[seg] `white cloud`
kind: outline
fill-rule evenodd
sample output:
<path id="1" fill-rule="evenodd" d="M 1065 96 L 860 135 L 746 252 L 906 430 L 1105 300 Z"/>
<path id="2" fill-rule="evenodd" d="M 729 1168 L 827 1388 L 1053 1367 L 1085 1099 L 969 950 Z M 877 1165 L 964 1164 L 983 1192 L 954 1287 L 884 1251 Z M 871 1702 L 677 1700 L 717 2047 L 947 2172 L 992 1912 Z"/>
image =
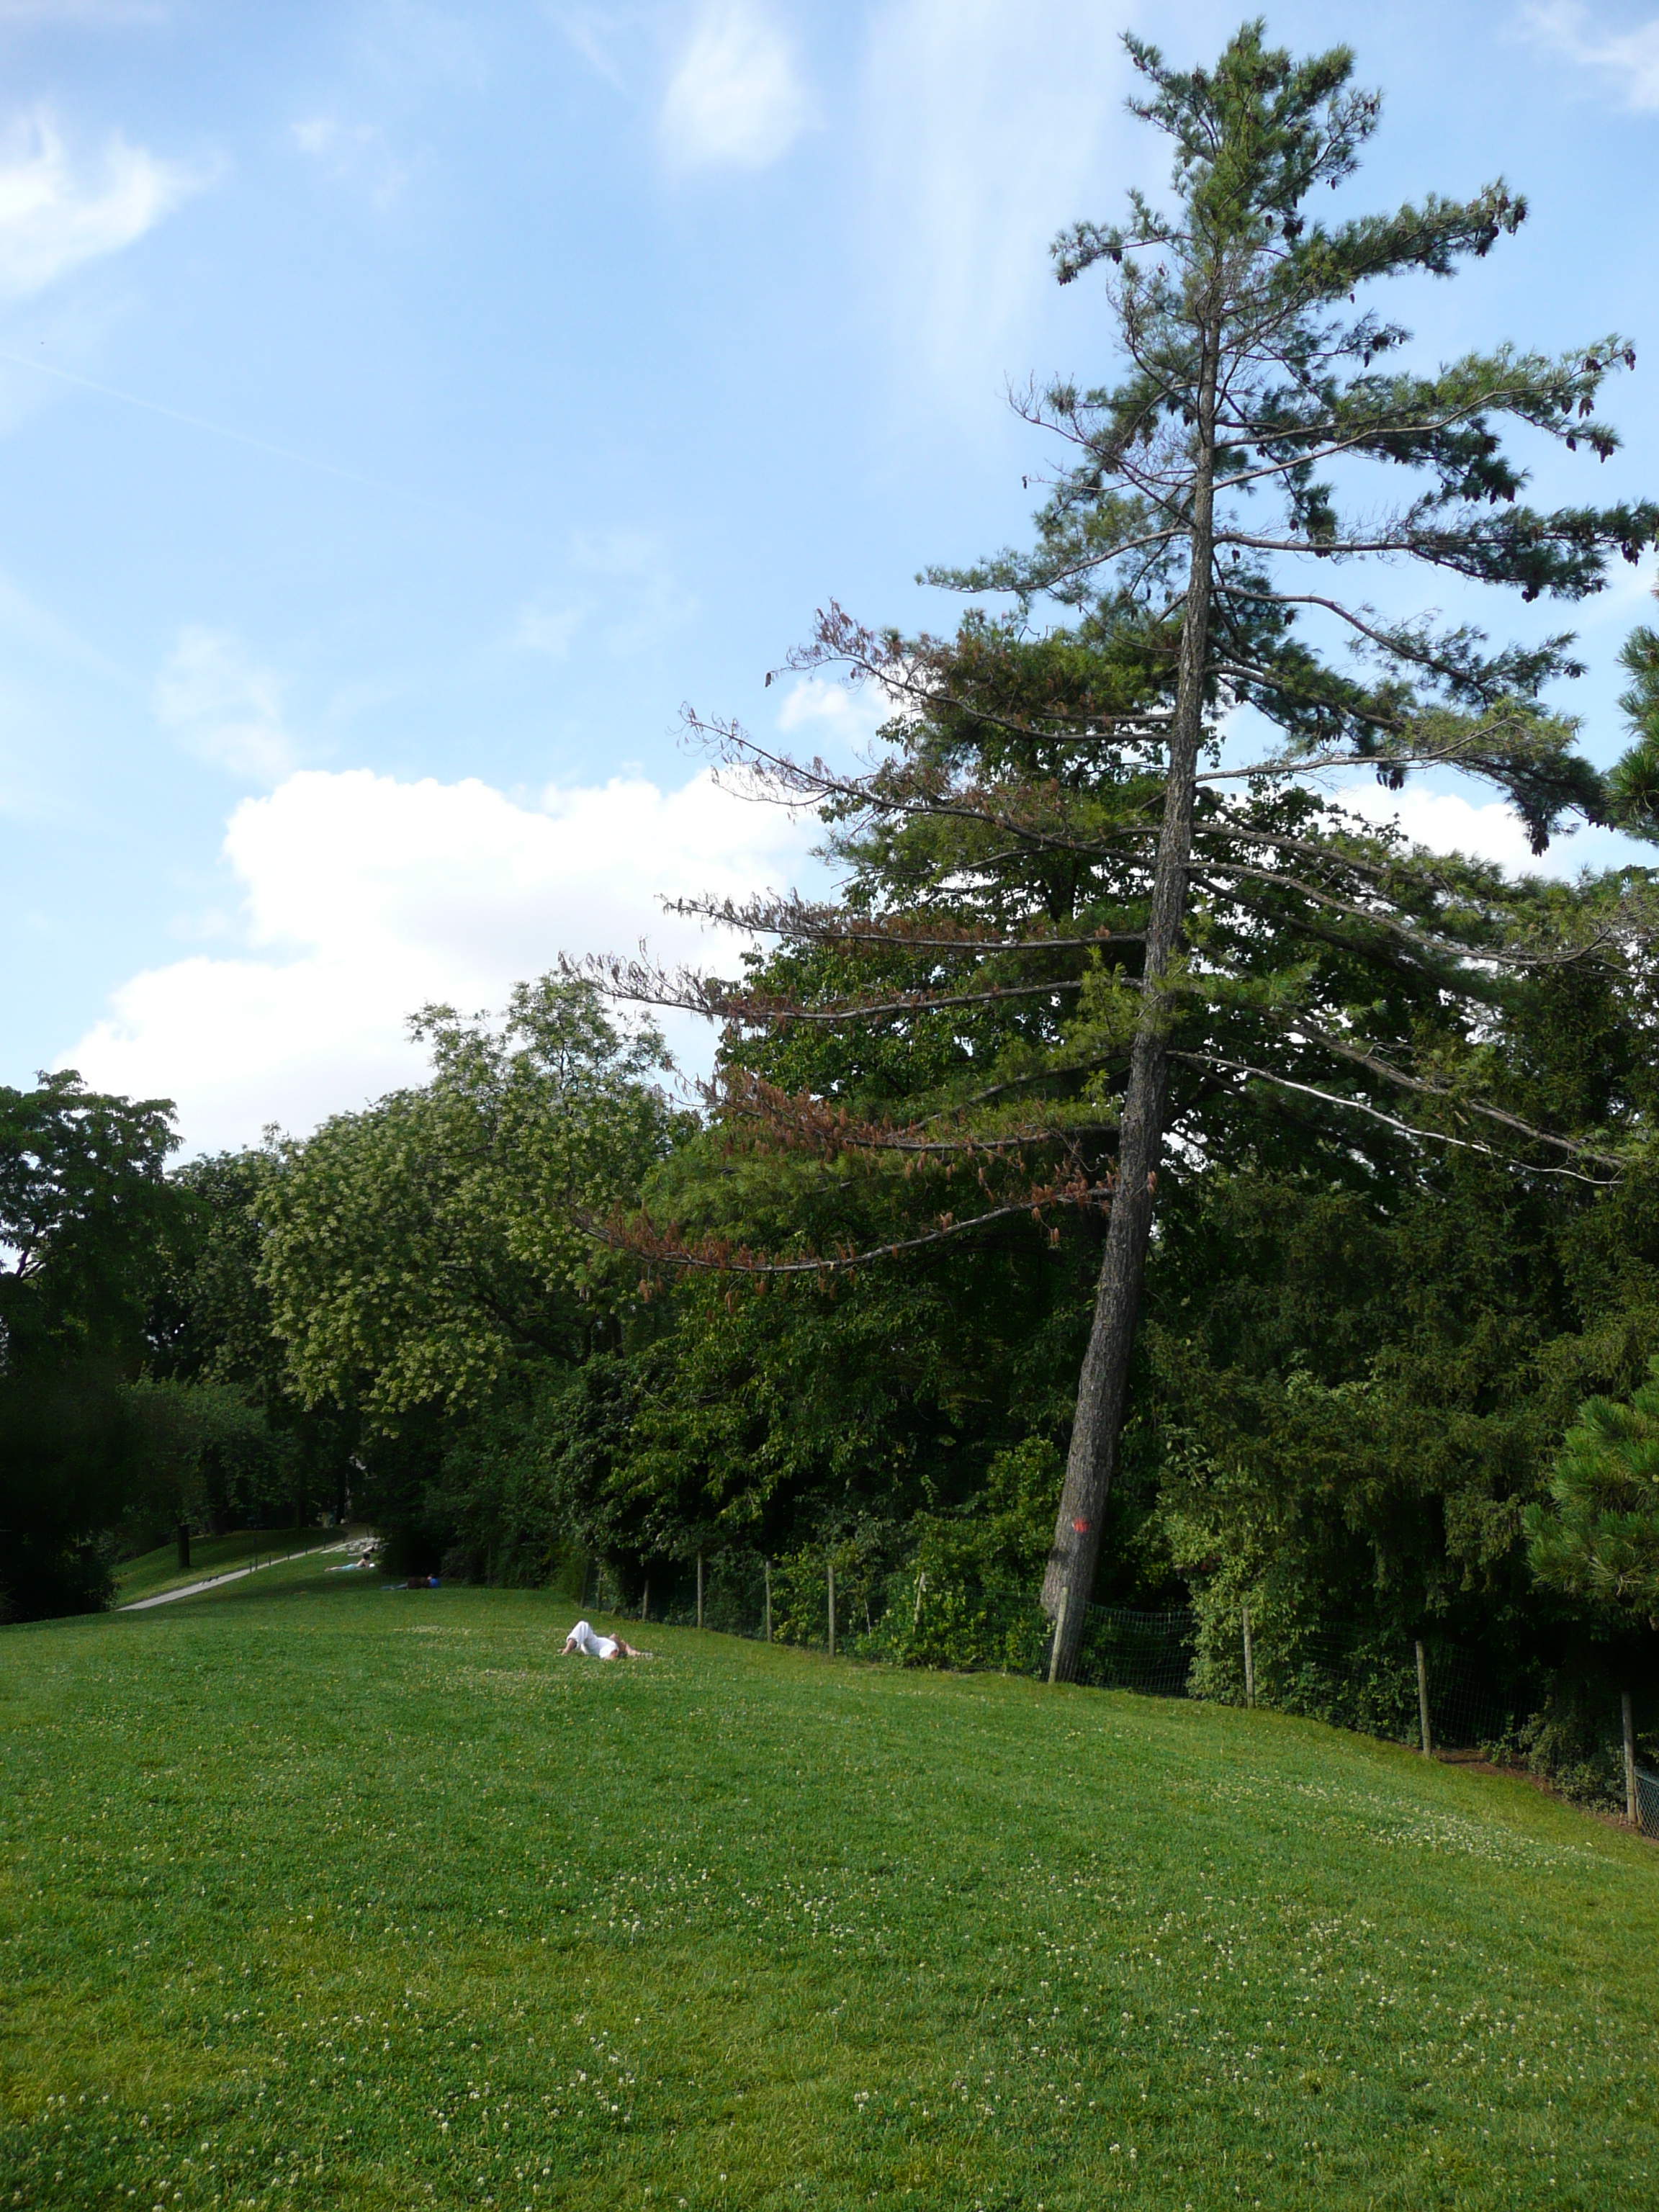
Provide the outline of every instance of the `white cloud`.
<path id="1" fill-rule="evenodd" d="M 868 680 L 854 687 L 818 676 L 799 678 L 785 696 L 778 715 L 778 728 L 786 734 L 817 725 L 823 738 L 825 735 L 851 750 L 866 744 L 894 711 L 894 703 Z"/>
<path id="2" fill-rule="evenodd" d="M 724 793 L 706 771 L 672 792 L 639 778 L 543 794 L 540 805 L 523 805 L 477 781 L 411 782 L 358 770 L 298 773 L 268 796 L 244 801 L 232 815 L 223 849 L 242 894 L 243 950 L 227 957 L 198 954 L 135 975 L 112 994 L 112 1011 L 61 1057 L 100 1088 L 177 1099 L 189 1145 L 203 1148 L 248 1142 L 271 1120 L 298 1130 L 419 1076 L 424 1061 L 403 1033 L 405 1016 L 433 999 L 468 1011 L 503 1003 L 510 984 L 550 969 L 560 951 L 629 950 L 647 933 L 658 957 L 733 962 L 730 945 L 659 910 L 658 895 L 696 891 L 739 896 L 790 880 L 800 867 L 815 826 Z M 707 1056 L 707 1032 L 680 1024 L 685 1044 Z"/>
<path id="3" fill-rule="evenodd" d="M 319 173 L 329 179 L 361 189 L 378 210 L 386 209 L 398 198 L 411 173 L 408 166 L 395 157 L 385 131 L 377 125 L 346 125 L 335 117 L 324 114 L 293 125 L 290 135 L 297 150 L 315 164 Z"/>
<path id="4" fill-rule="evenodd" d="M 76 167 L 48 110 L 37 108 L 15 118 L 0 138 L 0 296 L 21 298 L 40 291 L 76 266 L 132 245 L 150 229 L 202 181 L 198 176 L 117 137 L 109 141 L 94 174 Z"/>
<path id="5" fill-rule="evenodd" d="M 242 778 L 263 784 L 277 782 L 295 769 L 295 748 L 283 724 L 279 680 L 273 672 L 251 662 L 233 636 L 198 626 L 182 629 L 153 690 L 156 716 L 190 752 Z"/>
<path id="6" fill-rule="evenodd" d="M 1373 779 L 1337 787 L 1331 794 L 1343 806 L 1378 826 L 1396 821 L 1409 841 L 1436 852 L 1452 853 L 1496 863 L 1512 874 L 1530 873 L 1570 880 L 1586 869 L 1606 869 L 1627 864 L 1652 865 L 1653 849 L 1609 830 L 1583 828 L 1555 838 L 1541 857 L 1532 854 L 1525 829 L 1511 808 L 1499 799 L 1474 800 L 1458 793 L 1413 781 L 1400 792 L 1389 792 Z"/>
<path id="7" fill-rule="evenodd" d="M 662 137 L 672 159 L 685 167 L 729 165 L 753 168 L 765 167 L 785 153 L 812 118 L 790 44 L 769 15 L 751 0 L 716 0 L 702 10 L 667 89 L 661 117 Z"/>
<path id="8" fill-rule="evenodd" d="M 1587 9 L 1574 0 L 1534 0 L 1521 13 L 1522 27 L 1541 45 L 1579 65 L 1605 74 L 1625 106 L 1639 111 L 1659 109 L 1659 16 L 1622 33 L 1594 27 Z"/>
<path id="9" fill-rule="evenodd" d="M 1554 847 L 1543 865 L 1532 855 L 1525 830 L 1511 809 L 1500 800 L 1477 804 L 1455 793 L 1435 790 L 1414 782 L 1396 793 L 1371 781 L 1338 787 L 1331 795 L 1346 809 L 1381 827 L 1396 821 L 1410 842 L 1442 853 L 1460 852 L 1471 858 L 1496 862 L 1512 872 L 1536 872 L 1562 848 Z"/>

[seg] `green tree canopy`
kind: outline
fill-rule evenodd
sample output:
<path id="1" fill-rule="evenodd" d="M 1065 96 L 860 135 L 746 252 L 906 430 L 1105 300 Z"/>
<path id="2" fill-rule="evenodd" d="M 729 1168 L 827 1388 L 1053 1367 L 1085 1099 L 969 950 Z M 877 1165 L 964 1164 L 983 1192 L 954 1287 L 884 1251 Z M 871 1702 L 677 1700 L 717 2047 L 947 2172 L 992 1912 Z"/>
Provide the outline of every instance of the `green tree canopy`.
<path id="1" fill-rule="evenodd" d="M 1525 1524 L 1533 1573 L 1540 1583 L 1604 1616 L 1659 1629 L 1659 1356 L 1650 1363 L 1648 1379 L 1626 1402 L 1599 1395 L 1584 1401 L 1565 1437 L 1551 1480 L 1549 1500 L 1534 1502 L 1528 1510 Z"/>
<path id="2" fill-rule="evenodd" d="M 71 1070 L 42 1076 L 32 1091 L 0 1086 L 0 1618 L 72 1611 L 103 1602 L 108 1575 L 92 1540 L 118 1518 L 143 1470 L 142 1438 L 125 1393 L 144 1358 L 146 1316 L 171 1243 L 179 1231 L 181 1200 L 165 1176 L 167 1156 L 177 1144 L 170 1102 L 131 1100 L 91 1091 Z"/>
<path id="3" fill-rule="evenodd" d="M 434 1076 L 424 1088 L 394 1093 L 361 1114 L 333 1117 L 307 1139 L 286 1145 L 262 1200 L 267 1230 L 260 1267 L 295 1389 L 304 1401 L 358 1408 L 369 1426 L 392 1429 L 416 1408 L 476 1407 L 516 1358 L 577 1363 L 618 1333 L 618 1313 L 634 1296 L 638 1269 L 621 1268 L 582 1225 L 635 1202 L 646 1175 L 670 1145 L 676 1116 L 650 1073 L 663 1064 L 660 1040 L 648 1028 L 626 1034 L 605 1017 L 591 987 L 548 978 L 516 989 L 502 1024 L 464 1021 L 447 1007 L 428 1007 L 413 1026 L 434 1052 Z"/>

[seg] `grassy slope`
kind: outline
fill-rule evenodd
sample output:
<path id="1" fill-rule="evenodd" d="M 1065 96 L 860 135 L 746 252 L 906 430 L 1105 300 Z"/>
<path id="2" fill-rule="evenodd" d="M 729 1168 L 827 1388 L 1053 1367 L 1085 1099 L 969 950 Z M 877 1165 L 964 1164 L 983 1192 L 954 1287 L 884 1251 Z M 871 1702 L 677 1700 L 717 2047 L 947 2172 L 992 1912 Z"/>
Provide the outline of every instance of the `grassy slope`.
<path id="1" fill-rule="evenodd" d="M 533 1595 L 460 1590 L 398 1595 L 299 1565 L 155 1613 L 0 1634 L 0 2203 L 194 2205 L 966 2208 L 1608 2205 L 1659 2202 L 1652 2019 L 1659 1863 L 1650 1850 L 1524 1790 L 1285 1718 L 975 1678 L 902 1675 L 660 1629 L 648 1666 L 560 1661 L 568 1608 Z"/>
<path id="2" fill-rule="evenodd" d="M 339 1531 L 310 1528 L 255 1532 L 239 1531 L 220 1537 L 196 1536 L 191 1539 L 191 1566 L 186 1571 L 178 1567 L 176 1545 L 172 1542 L 122 1564 L 116 1572 L 116 1604 L 122 1605 L 249 1565 L 255 1556 L 262 1559 L 278 1553 L 313 1549 L 341 1540 Z"/>

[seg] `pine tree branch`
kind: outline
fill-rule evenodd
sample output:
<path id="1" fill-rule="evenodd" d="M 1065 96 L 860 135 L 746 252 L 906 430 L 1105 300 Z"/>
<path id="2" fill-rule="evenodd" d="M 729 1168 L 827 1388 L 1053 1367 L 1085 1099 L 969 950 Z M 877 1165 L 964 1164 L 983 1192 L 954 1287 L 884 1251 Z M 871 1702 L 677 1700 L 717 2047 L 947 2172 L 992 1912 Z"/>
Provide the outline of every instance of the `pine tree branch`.
<path id="1" fill-rule="evenodd" d="M 1467 685 L 1480 697 L 1480 686 L 1472 680 L 1480 673 L 1435 651 L 1429 643 L 1405 630 L 1384 631 L 1363 619 L 1357 611 L 1334 599 L 1315 593 L 1278 592 L 1227 576 L 1218 567 L 1215 569 L 1217 595 L 1224 600 L 1240 599 L 1263 605 L 1316 607 L 1332 614 L 1384 653 L 1419 667 L 1449 686 Z M 1501 685 L 1494 677 L 1485 696 L 1501 696 Z M 1583 673 L 1582 667 L 1575 662 L 1567 672 Z"/>
<path id="2" fill-rule="evenodd" d="M 983 991 L 942 994 L 919 992 L 889 1000 L 866 1003 L 851 1000 L 827 1006 L 805 1007 L 797 1001 L 780 999 L 769 1004 L 760 998 L 738 996 L 708 1002 L 708 1010 L 718 1018 L 735 1020 L 748 1024 L 804 1023 L 833 1026 L 849 1022 L 912 1014 L 929 1014 L 939 1011 L 1082 991 L 1085 978 L 1069 978 L 1035 983 L 992 987 Z M 1136 979 L 1126 976 L 1121 979 L 1128 988 L 1136 988 Z"/>
<path id="3" fill-rule="evenodd" d="M 996 830 L 1032 848 L 1079 857 L 1093 857 L 1106 848 L 1099 842 L 1087 843 L 1013 817 L 985 803 L 975 805 L 934 793 L 915 797 L 876 789 L 876 778 L 849 778 L 837 774 L 819 758 L 805 764 L 759 745 L 734 723 L 704 722 L 688 708 L 683 716 L 688 728 L 726 750 L 728 757 L 757 780 L 773 781 L 804 805 L 841 802 L 860 812 L 908 820 L 961 820 Z M 771 803 L 792 804 L 788 797 Z"/>
<path id="4" fill-rule="evenodd" d="M 1335 1094 L 1250 1064 L 1215 1055 L 1172 1051 L 1170 1057 L 1189 1065 L 1228 1071 L 1314 1098 L 1340 1109 L 1358 1112 L 1410 1138 L 1468 1150 L 1524 1169 L 1528 1172 L 1571 1179 L 1601 1190 L 1613 1188 L 1619 1177 L 1598 1178 L 1566 1168 L 1539 1167 L 1477 1141 L 1413 1125 L 1363 1101 Z"/>
<path id="5" fill-rule="evenodd" d="M 1380 1058 L 1333 1035 L 1321 1025 L 1297 1015 L 1294 1026 L 1316 1038 L 1325 1049 L 1375 1074 L 1400 1089 L 1451 1103 L 1457 1110 L 1476 1114 L 1511 1129 L 1530 1140 L 1574 1154 L 1622 1172 L 1626 1162 L 1583 1142 L 1542 1130 L 1515 1115 L 1484 1102 L 1456 1095 L 1443 1086 L 1411 1075 Z"/>
<path id="6" fill-rule="evenodd" d="M 692 1247 L 659 1232 L 647 1222 L 629 1231 L 580 1214 L 573 1217 L 586 1235 L 613 1249 L 629 1252 L 652 1264 L 694 1272 L 744 1274 L 753 1277 L 830 1276 L 955 1240 L 1000 1221 L 1026 1214 L 1040 1227 L 1043 1212 L 1058 1206 L 1080 1209 L 1109 1205 L 1115 1185 L 1109 1181 L 1103 1184 L 1049 1189 L 958 1221 L 948 1214 L 933 1231 L 860 1249 L 783 1261 L 766 1259 L 744 1247 L 731 1247 L 714 1239 Z"/>
<path id="7" fill-rule="evenodd" d="M 847 1109 L 806 1093 L 791 1093 L 747 1069 L 702 1086 L 703 1096 L 722 1121 L 744 1121 L 758 1124 L 788 1143 L 805 1144 L 829 1160 L 847 1151 L 928 1155 L 992 1156 L 1070 1141 L 1073 1137 L 1107 1133 L 1117 1127 L 1115 1121 L 1077 1121 L 1055 1124 L 1030 1124 L 990 1134 L 973 1131 L 952 1139 L 929 1139 L 920 1133 L 929 1124 L 952 1112 L 959 1117 L 965 1109 L 960 1106 L 902 1125 L 854 1116 Z"/>
<path id="8" fill-rule="evenodd" d="M 1462 744 L 1443 743 L 1379 751 L 1350 751 L 1279 756 L 1237 768 L 1202 771 L 1197 781 L 1206 785 L 1257 779 L 1308 776 L 1352 767 L 1389 773 L 1432 766 L 1477 769 L 1490 754 L 1492 741 L 1509 731 L 1518 733 L 1527 726 L 1523 717 L 1512 715 L 1481 724 L 1477 742 L 1474 732 Z M 1229 671 L 1248 680 L 1289 690 L 1268 672 L 1247 668 Z M 1392 734 L 1412 726 L 1402 719 L 1390 722 L 1379 716 L 1366 717 Z M 1299 695 L 1310 705 L 1326 703 L 1305 690 Z"/>
<path id="9" fill-rule="evenodd" d="M 863 945 L 896 951 L 945 951 L 981 955 L 1022 951 L 1070 951 L 1143 943 L 1145 932 L 1101 931 L 1074 936 L 989 937 L 963 929 L 953 934 L 930 935 L 921 933 L 940 927 L 934 920 L 917 923 L 915 934 L 897 915 L 888 923 L 837 921 L 847 910 L 811 906 L 796 899 L 752 900 L 741 905 L 732 900 L 707 897 L 664 901 L 665 911 L 688 918 L 702 918 L 734 929 L 805 943 Z"/>
<path id="10" fill-rule="evenodd" d="M 769 1000 L 756 994 L 726 990 L 719 981 L 684 968 L 672 975 L 642 960 L 626 961 L 618 956 L 597 955 L 562 963 L 566 973 L 580 975 L 608 996 L 627 1002 L 670 1006 L 716 1021 L 732 1021 L 751 1026 L 798 1023 L 832 1026 L 846 1023 L 1078 992 L 1083 988 L 1083 978 L 1060 978 L 1047 981 L 991 987 L 982 991 L 941 994 L 922 991 L 885 1000 L 807 1006 L 783 997 Z M 1127 987 L 1135 988 L 1135 978 L 1122 977 Z"/>
<path id="11" fill-rule="evenodd" d="M 1391 866 L 1358 858 L 1333 845 L 1322 845 L 1313 841 L 1255 827 L 1200 820 L 1194 826 L 1194 838 L 1225 838 L 1246 844 L 1267 844 L 1330 862 L 1378 881 L 1385 881 L 1399 870 L 1397 861 Z M 1437 889 L 1449 889 L 1439 878 L 1426 878 Z"/>
<path id="12" fill-rule="evenodd" d="M 1188 864 L 1194 873 L 1212 872 L 1243 877 L 1290 891 L 1334 911 L 1340 912 L 1395 937 L 1425 953 L 1479 963 L 1486 962 L 1528 969 L 1560 968 L 1589 957 L 1611 939 L 1612 933 L 1605 930 L 1583 945 L 1559 954 L 1523 954 L 1492 947 L 1475 947 L 1455 939 L 1429 936 L 1394 918 L 1359 906 L 1289 875 L 1226 859 L 1206 859 Z"/>

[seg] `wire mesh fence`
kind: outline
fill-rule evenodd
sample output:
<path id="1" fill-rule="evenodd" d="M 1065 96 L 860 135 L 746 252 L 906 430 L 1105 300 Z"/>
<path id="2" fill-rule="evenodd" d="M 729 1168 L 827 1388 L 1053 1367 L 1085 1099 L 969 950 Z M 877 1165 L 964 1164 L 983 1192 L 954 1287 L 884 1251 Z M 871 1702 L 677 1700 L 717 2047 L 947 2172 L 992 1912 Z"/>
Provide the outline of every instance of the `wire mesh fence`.
<path id="1" fill-rule="evenodd" d="M 647 1579 L 637 1607 L 641 1619 L 793 1645 L 908 1664 L 1046 1676 L 1053 1652 L 1053 1622 L 1031 1595 L 953 1584 L 930 1588 L 925 1573 L 896 1577 L 860 1572 L 857 1559 L 817 1556 L 771 1562 L 757 1553 L 729 1551 L 659 1568 L 655 1593 Z M 1266 1707 L 1328 1721 L 1377 1738 L 1417 1744 L 1422 1736 L 1416 1641 L 1375 1626 L 1305 1622 L 1288 1615 L 1218 1620 L 1186 1607 L 1152 1611 L 1091 1604 L 1071 1680 L 1086 1686 Z M 1516 1711 L 1471 1654 L 1441 1638 L 1422 1645 L 1433 1744 L 1466 1749 L 1499 1741 L 1516 1725 Z"/>
<path id="2" fill-rule="evenodd" d="M 1192 1678 L 1197 1647 L 1197 1623 L 1188 1609 L 1143 1613 L 1128 1608 L 1091 1605 L 1072 1679 L 1085 1686 L 1116 1689 L 1143 1695 L 1182 1697 L 1193 1694 Z M 1047 1656 L 1053 1656 L 1050 1636 Z"/>
<path id="3" fill-rule="evenodd" d="M 1494 1755 L 1509 1764 L 1549 1692 L 1544 1678 L 1513 1667 L 1504 1668 L 1446 1637 L 1382 1623 L 1308 1621 L 1285 1607 L 1226 1613 L 1185 1607 L 1153 1611 L 1091 1604 L 1070 1680 L 1085 1687 L 1265 1708 L 1321 1721 L 1421 1751 Z M 654 1621 L 902 1665 L 1046 1678 L 1053 1656 L 1054 1623 L 1031 1593 L 947 1583 L 932 1586 L 925 1572 L 894 1575 L 851 1546 L 776 1559 L 735 1548 L 661 1565 L 629 1607 L 611 1589 L 606 1608 Z M 1638 1766 L 1628 1789 L 1643 1832 L 1659 1839 L 1659 1778 Z"/>

